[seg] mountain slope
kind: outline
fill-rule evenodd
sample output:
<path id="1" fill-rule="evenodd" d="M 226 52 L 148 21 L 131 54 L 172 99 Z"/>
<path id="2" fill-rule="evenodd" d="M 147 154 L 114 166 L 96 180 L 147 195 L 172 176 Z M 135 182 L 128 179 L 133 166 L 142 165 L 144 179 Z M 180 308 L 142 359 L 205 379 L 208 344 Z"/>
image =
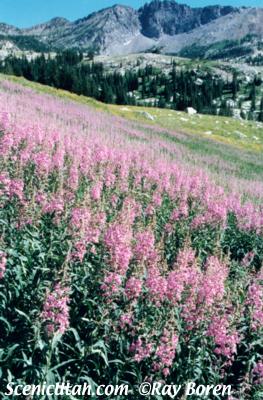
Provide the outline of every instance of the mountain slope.
<path id="1" fill-rule="evenodd" d="M 60 47 L 80 47 L 84 48 L 93 47 L 103 52 L 113 43 L 122 43 L 138 35 L 140 28 L 137 12 L 130 7 L 118 6 L 119 5 L 92 14 L 86 18 L 78 20 L 71 24 L 71 25 L 61 37 L 56 40 L 55 44 Z"/>
<path id="2" fill-rule="evenodd" d="M 187 33 L 183 33 L 172 37 L 170 36 L 162 36 L 158 42 L 158 46 L 163 46 L 165 52 L 177 52 L 183 48 L 183 47 L 191 45 L 195 43 L 200 44 L 204 46 L 230 39 L 233 40 L 241 39 L 248 35 L 254 34 L 260 38 L 263 38 L 263 9 L 248 8 L 250 9 L 241 9 L 237 12 L 228 14 L 209 23 L 193 30 Z"/>
<path id="3" fill-rule="evenodd" d="M 67 19 L 56 17 L 46 23 L 41 24 L 34 26 L 34 27 L 23 30 L 24 34 L 32 36 L 32 35 L 41 37 L 43 41 L 44 40 L 49 40 L 52 35 L 58 35 L 64 31 L 67 27 L 71 26 L 71 24 Z"/>
<path id="4" fill-rule="evenodd" d="M 0 35 L 18 35 L 22 33 L 21 30 L 11 25 L 6 24 L 4 23 L 0 23 Z"/>
<path id="5" fill-rule="evenodd" d="M 163 52 L 177 52 L 186 46 L 197 44 L 202 46 L 229 39 L 239 39 L 249 34 L 256 35 L 263 39 L 263 8 L 236 8 L 228 6 L 210 6 L 202 8 L 192 8 L 186 5 L 180 4 L 173 0 L 154 0 L 137 10 L 127 6 L 117 5 L 93 13 L 87 17 L 71 22 L 63 18 L 55 18 L 48 22 L 28 29 L 20 30 L 5 24 L 0 24 L 0 34 L 7 35 L 26 35 L 35 36 L 44 43 L 57 48 L 71 48 L 92 49 L 101 54 L 109 54 L 113 55 L 144 51 L 158 48 Z"/>

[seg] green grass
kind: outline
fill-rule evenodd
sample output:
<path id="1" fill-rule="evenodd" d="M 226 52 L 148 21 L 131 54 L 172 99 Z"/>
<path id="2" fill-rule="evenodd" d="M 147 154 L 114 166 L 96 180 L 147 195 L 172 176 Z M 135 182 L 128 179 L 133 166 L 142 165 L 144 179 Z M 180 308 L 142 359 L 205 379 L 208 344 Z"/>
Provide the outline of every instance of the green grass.
<path id="1" fill-rule="evenodd" d="M 151 124 L 158 125 L 168 129 L 189 133 L 203 137 L 208 137 L 212 140 L 221 142 L 241 149 L 254 151 L 258 152 L 263 150 L 263 125 L 248 121 L 241 121 L 230 118 L 206 115 L 200 115 L 200 114 L 191 116 L 185 113 L 166 109 L 161 109 L 142 107 L 133 107 L 109 106 L 109 109 L 115 114 L 127 118 L 137 120 Z M 150 121 L 142 112 L 146 111 L 154 117 L 154 121 Z"/>

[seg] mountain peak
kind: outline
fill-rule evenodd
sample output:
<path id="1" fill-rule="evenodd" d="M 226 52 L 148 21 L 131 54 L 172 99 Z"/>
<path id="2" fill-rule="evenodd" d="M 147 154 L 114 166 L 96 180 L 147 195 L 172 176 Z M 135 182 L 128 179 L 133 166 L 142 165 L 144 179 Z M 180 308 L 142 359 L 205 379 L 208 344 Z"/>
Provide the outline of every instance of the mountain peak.
<path id="1" fill-rule="evenodd" d="M 140 52 L 156 48 L 168 53 L 176 53 L 184 47 L 195 44 L 200 46 L 231 39 L 235 40 L 240 39 L 250 34 L 263 38 L 263 8 L 250 8 L 214 5 L 203 7 L 195 8 L 179 3 L 175 0 L 152 0 L 137 10 L 129 6 L 116 3 L 113 7 L 104 8 L 76 21 L 71 22 L 64 18 L 56 17 L 47 22 L 28 29 L 20 30 L 4 24 L 0 25 L 0 35 L 33 35 L 45 44 L 63 49 L 68 48 L 93 49 L 102 54 L 124 54 Z"/>
<path id="2" fill-rule="evenodd" d="M 61 17 L 56 17 L 52 18 L 49 22 L 49 23 L 56 24 L 64 24 L 69 23 L 69 20 L 65 18 Z"/>
<path id="3" fill-rule="evenodd" d="M 173 35 L 186 32 L 208 23 L 215 19 L 235 11 L 236 9 L 230 6 L 223 7 L 218 5 L 201 8 L 192 8 L 185 4 L 180 4 L 173 0 L 153 0 L 149 3 L 147 3 L 139 10 L 140 20 L 143 27 L 143 34 L 148 37 L 153 38 L 159 38 L 162 34 Z"/>
<path id="4" fill-rule="evenodd" d="M 39 24 L 27 29 L 23 30 L 24 34 L 29 35 L 37 36 L 42 37 L 40 36 L 44 35 L 46 36 L 56 31 L 60 30 L 71 24 L 66 18 L 59 17 L 55 17 L 50 20 L 44 23 Z"/>
<path id="5" fill-rule="evenodd" d="M 3 35 L 15 35 L 20 34 L 20 30 L 14 26 L 4 23 L 0 23 L 0 34 Z"/>

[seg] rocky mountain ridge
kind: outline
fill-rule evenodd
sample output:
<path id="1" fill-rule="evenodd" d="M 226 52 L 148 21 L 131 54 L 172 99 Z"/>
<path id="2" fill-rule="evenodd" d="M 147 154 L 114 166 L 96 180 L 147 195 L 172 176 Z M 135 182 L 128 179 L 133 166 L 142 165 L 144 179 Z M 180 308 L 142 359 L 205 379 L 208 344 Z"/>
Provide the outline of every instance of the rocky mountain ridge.
<path id="1" fill-rule="evenodd" d="M 155 49 L 164 53 L 177 53 L 184 47 L 198 43 L 198 45 L 206 45 L 230 39 L 240 39 L 249 34 L 255 35 L 263 39 L 263 8 L 237 8 L 229 6 L 209 6 L 201 8 L 193 8 L 172 0 L 154 0 L 137 10 L 127 6 L 117 5 L 93 13 L 84 18 L 71 22 L 63 18 L 54 18 L 50 21 L 27 29 L 19 29 L 6 24 L 0 24 L 0 35 L 10 35 L 33 36 L 41 42 L 54 48 L 80 48 L 84 50 L 94 49 L 98 54 L 108 54 L 112 55 L 133 53 Z"/>

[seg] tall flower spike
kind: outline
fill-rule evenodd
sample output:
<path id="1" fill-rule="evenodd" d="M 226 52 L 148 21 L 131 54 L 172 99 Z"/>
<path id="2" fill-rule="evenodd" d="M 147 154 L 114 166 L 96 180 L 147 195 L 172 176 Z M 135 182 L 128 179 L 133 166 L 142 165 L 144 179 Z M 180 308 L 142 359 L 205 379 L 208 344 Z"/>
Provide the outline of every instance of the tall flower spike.
<path id="1" fill-rule="evenodd" d="M 6 254 L 4 252 L 0 251 L 0 279 L 2 279 L 4 277 L 6 269 L 7 259 Z"/>
<path id="2" fill-rule="evenodd" d="M 58 282 L 54 287 L 53 291 L 48 293 L 46 297 L 43 309 L 41 316 L 42 321 L 45 323 L 47 330 L 48 335 L 52 336 L 58 333 L 64 334 L 69 326 L 69 288 L 63 286 Z"/>

